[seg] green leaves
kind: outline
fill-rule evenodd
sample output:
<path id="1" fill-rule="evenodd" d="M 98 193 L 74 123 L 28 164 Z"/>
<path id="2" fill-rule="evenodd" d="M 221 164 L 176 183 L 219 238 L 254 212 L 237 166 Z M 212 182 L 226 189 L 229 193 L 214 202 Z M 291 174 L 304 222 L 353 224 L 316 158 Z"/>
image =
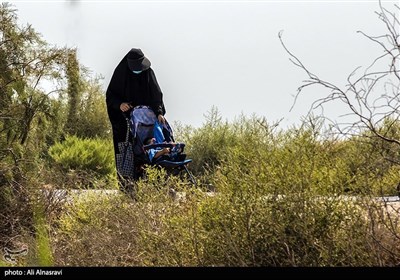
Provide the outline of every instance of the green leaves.
<path id="1" fill-rule="evenodd" d="M 98 174 L 105 175 L 111 174 L 115 171 L 114 162 L 114 155 L 111 141 L 100 139 L 81 139 L 75 136 L 68 136 L 65 141 L 57 143 L 50 148 L 49 151 L 50 156 L 58 163 L 68 170 L 68 169 L 89 170 L 97 172 Z"/>

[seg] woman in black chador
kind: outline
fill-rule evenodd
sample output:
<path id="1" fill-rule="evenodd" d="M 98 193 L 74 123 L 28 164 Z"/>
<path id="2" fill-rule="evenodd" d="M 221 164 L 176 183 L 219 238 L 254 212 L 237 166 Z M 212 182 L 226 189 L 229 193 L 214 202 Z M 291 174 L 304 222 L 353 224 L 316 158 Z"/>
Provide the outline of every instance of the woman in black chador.
<path id="1" fill-rule="evenodd" d="M 164 116 L 166 112 L 163 102 L 163 95 L 157 82 L 154 72 L 150 67 L 151 63 L 144 55 L 140 49 L 132 48 L 124 57 L 115 69 L 106 93 L 107 110 L 112 127 L 115 157 L 118 176 L 122 190 L 126 191 L 125 179 L 136 179 L 133 165 L 132 146 L 126 142 L 127 130 L 128 128 L 124 114 L 129 115 L 129 111 L 134 107 L 143 105 L 148 106 L 153 110 L 160 123 L 165 123 Z"/>

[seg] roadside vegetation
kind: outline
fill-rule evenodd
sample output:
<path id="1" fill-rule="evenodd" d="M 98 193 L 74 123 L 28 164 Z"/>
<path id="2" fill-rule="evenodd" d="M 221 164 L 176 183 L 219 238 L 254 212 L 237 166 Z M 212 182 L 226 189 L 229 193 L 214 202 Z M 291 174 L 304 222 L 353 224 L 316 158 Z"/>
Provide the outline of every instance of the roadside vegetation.
<path id="1" fill-rule="evenodd" d="M 161 170 L 148 167 L 145 179 L 138 181 L 135 200 L 118 191 L 110 130 L 100 76 L 96 77 L 77 60 L 76 49 L 54 47 L 47 44 L 31 26 L 18 26 L 16 12 L 10 4 L 2 3 L 0 9 L 0 254 L 6 254 L 4 248 L 16 251 L 28 247 L 28 253 L 15 257 L 15 262 L 1 257 L 0 266 L 288 266 L 400 266 L 400 238 L 399 209 L 376 198 L 398 195 L 400 178 L 400 124 L 396 110 L 389 110 L 378 123 L 374 114 L 369 121 L 360 115 L 361 124 L 351 133 L 343 133 L 343 126 L 337 122 L 333 127 L 326 118 L 307 116 L 299 125 L 284 129 L 261 116 L 238 116 L 234 121 L 226 122 L 215 107 L 211 108 L 202 126 L 197 128 L 173 124 L 177 140 L 186 143 L 185 151 L 193 161 L 189 167 L 199 183 L 195 187 L 187 179 L 168 176 Z M 399 85 L 398 69 L 391 70 L 391 83 Z M 396 99 L 388 97 L 386 105 L 391 109 Z M 389 16 L 389 11 L 382 9 L 382 14 Z"/>

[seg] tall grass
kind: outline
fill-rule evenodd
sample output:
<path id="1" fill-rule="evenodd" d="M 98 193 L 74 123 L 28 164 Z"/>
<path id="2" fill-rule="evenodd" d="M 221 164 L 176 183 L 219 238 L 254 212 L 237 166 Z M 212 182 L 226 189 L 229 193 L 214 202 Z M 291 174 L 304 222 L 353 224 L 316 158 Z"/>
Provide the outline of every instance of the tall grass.
<path id="1" fill-rule="evenodd" d="M 34 225 L 36 233 L 36 259 L 37 265 L 42 266 L 53 266 L 53 259 L 52 252 L 50 244 L 50 239 L 48 231 L 48 225 L 46 221 L 46 217 L 42 203 L 37 203 L 34 209 Z"/>
<path id="2" fill-rule="evenodd" d="M 205 181 L 212 184 L 216 191 L 209 194 L 176 177 L 169 177 L 164 172 L 154 168 L 148 168 L 146 179 L 137 182 L 137 194 L 135 202 L 121 194 L 114 195 L 77 197 L 74 203 L 68 206 L 51 230 L 58 238 L 52 240 L 55 265 L 134 266 L 379 266 L 396 265 L 400 262 L 399 233 L 399 222 L 390 215 L 382 215 L 382 206 L 369 197 L 381 190 L 379 183 L 381 175 L 366 171 L 366 154 L 359 155 L 360 148 L 367 150 L 367 146 L 360 147 L 349 140 L 337 140 L 325 138 L 318 127 L 305 125 L 284 131 L 270 125 L 263 118 L 239 118 L 233 123 L 226 123 L 215 117 L 203 126 L 186 134 L 187 151 L 194 160 L 193 168 L 200 182 Z M 396 176 L 394 166 L 381 173 L 394 182 Z"/>

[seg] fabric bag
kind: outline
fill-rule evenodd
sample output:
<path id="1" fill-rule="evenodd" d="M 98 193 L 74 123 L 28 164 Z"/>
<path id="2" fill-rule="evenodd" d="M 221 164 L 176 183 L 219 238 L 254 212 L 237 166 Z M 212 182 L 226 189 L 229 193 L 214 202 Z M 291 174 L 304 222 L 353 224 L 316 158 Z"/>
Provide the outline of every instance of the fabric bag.
<path id="1" fill-rule="evenodd" d="M 125 178 L 134 178 L 134 157 L 132 143 L 130 142 L 119 142 L 118 145 L 119 152 L 116 156 L 116 163 L 117 171 L 119 175 Z"/>

